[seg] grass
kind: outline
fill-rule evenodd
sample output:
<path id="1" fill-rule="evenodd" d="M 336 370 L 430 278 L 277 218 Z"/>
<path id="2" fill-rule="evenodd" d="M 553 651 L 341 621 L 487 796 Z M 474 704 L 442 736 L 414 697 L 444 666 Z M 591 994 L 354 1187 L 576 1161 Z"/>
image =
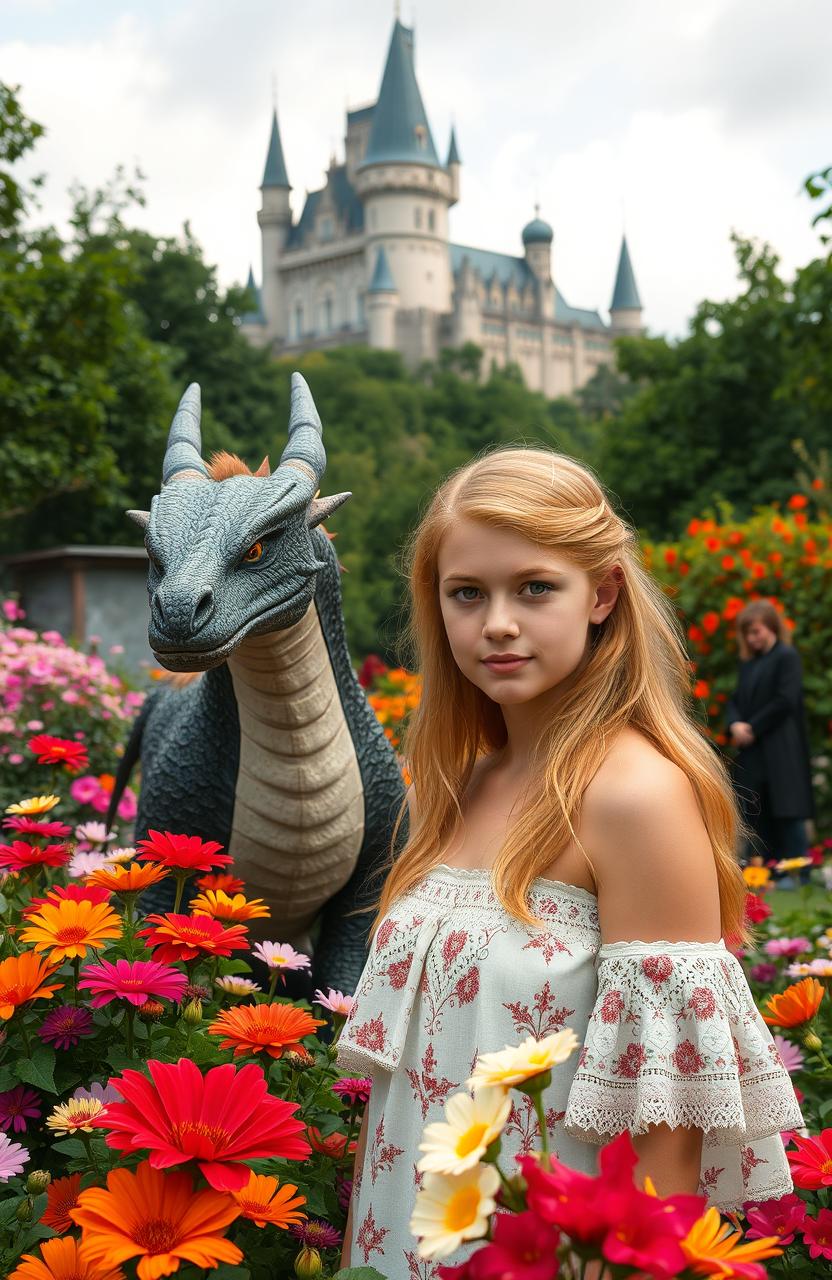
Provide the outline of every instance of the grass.
<path id="1" fill-rule="evenodd" d="M 832 924 L 832 895 L 821 882 L 813 880 L 808 886 L 801 886 L 792 890 L 774 888 L 764 895 L 773 910 L 773 919 L 779 923 L 795 913 L 813 918 L 816 923 Z"/>

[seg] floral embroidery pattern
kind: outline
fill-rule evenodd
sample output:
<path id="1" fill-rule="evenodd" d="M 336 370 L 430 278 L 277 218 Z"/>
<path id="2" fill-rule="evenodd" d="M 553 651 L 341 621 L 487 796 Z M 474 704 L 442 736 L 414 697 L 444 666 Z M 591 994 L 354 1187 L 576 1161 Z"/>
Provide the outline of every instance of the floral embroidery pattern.
<path id="1" fill-rule="evenodd" d="M 631 1079 L 637 1079 L 641 1069 L 647 1059 L 647 1052 L 641 1044 L 631 1043 L 618 1058 L 612 1069 L 613 1075 L 625 1077 Z"/>
<path id="2" fill-rule="evenodd" d="M 384 1118 L 383 1114 L 376 1128 L 370 1155 L 371 1175 L 373 1185 L 375 1185 L 379 1173 L 383 1171 L 388 1172 L 392 1169 L 393 1163 L 397 1157 L 403 1154 L 403 1149 L 391 1143 L 384 1143 Z"/>
<path id="3" fill-rule="evenodd" d="M 353 1033 L 353 1038 L 358 1045 L 372 1053 L 384 1053 L 387 1047 L 386 1042 L 386 1028 L 382 1017 L 378 1016 L 358 1026 Z"/>
<path id="4" fill-rule="evenodd" d="M 690 1040 L 685 1040 L 677 1047 L 671 1055 L 671 1059 L 680 1073 L 684 1075 L 689 1075 L 702 1071 L 706 1064 L 705 1060 Z"/>
<path id="5" fill-rule="evenodd" d="M 711 1166 L 701 1172 L 700 1181 L 700 1187 L 703 1194 L 706 1194 L 715 1188 L 720 1177 L 725 1171 L 724 1167 L 720 1168 L 715 1166 Z"/>
<path id="6" fill-rule="evenodd" d="M 551 964 L 556 954 L 565 954 L 571 956 L 572 952 L 562 941 L 553 934 L 548 933 L 538 933 L 531 937 L 528 942 L 524 945 L 523 950 L 538 949 L 542 951 L 547 964 Z"/>
<path id="7" fill-rule="evenodd" d="M 411 1084 L 414 1099 L 419 1102 L 424 1120 L 431 1106 L 438 1103 L 442 1104 L 451 1092 L 457 1088 L 457 1084 L 444 1077 L 440 1079 L 434 1074 L 436 1070 L 436 1057 L 433 1043 L 429 1043 L 422 1056 L 420 1073 L 409 1067 L 406 1073 Z"/>
<path id="8" fill-rule="evenodd" d="M 409 1272 L 408 1280 L 433 1280 L 438 1273 L 436 1267 L 430 1260 L 420 1258 L 413 1250 L 404 1250 L 404 1256 L 408 1266 Z"/>
<path id="9" fill-rule="evenodd" d="M 539 1146 L 540 1130 L 532 1099 L 527 1095 L 520 1095 L 512 1103 L 510 1112 L 504 1131 L 504 1142 L 510 1134 L 516 1134 L 519 1145 L 518 1154 L 526 1155 L 535 1145 Z M 550 1134 L 558 1122 L 563 1121 L 564 1111 L 557 1112 L 554 1108 L 547 1108 L 545 1113 L 547 1126 Z"/>
<path id="10" fill-rule="evenodd" d="M 531 1034 L 539 1038 L 563 1029 L 567 1019 L 575 1013 L 574 1009 L 556 1006 L 550 983 L 548 979 L 543 988 L 535 993 L 533 999 L 533 1008 L 521 1001 L 504 1003 L 503 1007 L 509 1010 L 517 1035 L 526 1035 Z"/>
<path id="11" fill-rule="evenodd" d="M 658 955 L 645 957 L 642 963 L 643 971 L 653 984 L 657 988 L 669 978 L 673 969 L 673 963 L 669 955 Z"/>
<path id="12" fill-rule="evenodd" d="M 363 1253 L 365 1265 L 367 1263 L 372 1252 L 377 1252 L 383 1255 L 385 1251 L 381 1246 L 384 1239 L 389 1233 L 390 1229 L 385 1227 L 379 1227 L 376 1223 L 371 1205 L 362 1222 L 356 1237 L 356 1243 Z"/>
<path id="13" fill-rule="evenodd" d="M 752 1147 L 748 1146 L 742 1149 L 741 1154 L 741 1163 L 742 1173 L 744 1180 L 748 1179 L 753 1169 L 759 1165 L 768 1164 L 767 1160 L 756 1156 Z"/>

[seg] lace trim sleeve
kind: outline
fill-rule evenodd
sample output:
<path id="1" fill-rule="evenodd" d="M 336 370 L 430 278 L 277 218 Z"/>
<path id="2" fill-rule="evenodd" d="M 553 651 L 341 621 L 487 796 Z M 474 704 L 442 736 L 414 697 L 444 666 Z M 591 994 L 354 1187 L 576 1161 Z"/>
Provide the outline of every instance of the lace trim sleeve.
<path id="1" fill-rule="evenodd" d="M 599 952 L 597 997 L 569 1097 L 564 1125 L 582 1138 L 601 1143 L 625 1129 L 637 1134 L 658 1123 L 719 1132 L 719 1139 L 748 1142 L 803 1125 L 791 1082 L 768 1029 L 755 1005 L 740 965 L 723 943 L 627 943 L 604 944 Z"/>

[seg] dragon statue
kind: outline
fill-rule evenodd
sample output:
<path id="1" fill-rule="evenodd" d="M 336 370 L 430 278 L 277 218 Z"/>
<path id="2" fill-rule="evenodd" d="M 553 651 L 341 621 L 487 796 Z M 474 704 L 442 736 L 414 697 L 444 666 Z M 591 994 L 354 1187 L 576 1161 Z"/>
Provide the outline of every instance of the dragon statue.
<path id="1" fill-rule="evenodd" d="M 330 539 L 318 526 L 351 495 L 317 496 L 326 461 L 320 419 L 305 379 L 293 373 L 288 441 L 277 468 L 269 474 L 268 459 L 254 475 L 243 464 L 220 480 L 201 457 L 199 385 L 189 386 L 170 427 L 159 492 L 148 511 L 127 513 L 145 529 L 150 607 L 149 643 L 159 662 L 171 672 L 204 674 L 163 682 L 143 704 L 121 762 L 107 820 L 111 821 L 134 764 L 141 757 L 142 780 L 135 837 L 144 837 L 149 827 L 216 840 L 225 846 L 250 896 L 266 899 L 272 918 L 250 921 L 251 937 L 277 939 L 313 956 L 309 984 L 353 992 L 365 960 L 371 905 L 380 888 L 405 790 L 396 757 L 358 682 L 350 660 L 342 614 L 339 563 Z M 145 895 L 150 910 L 171 910 L 159 894 L 166 882 Z"/>

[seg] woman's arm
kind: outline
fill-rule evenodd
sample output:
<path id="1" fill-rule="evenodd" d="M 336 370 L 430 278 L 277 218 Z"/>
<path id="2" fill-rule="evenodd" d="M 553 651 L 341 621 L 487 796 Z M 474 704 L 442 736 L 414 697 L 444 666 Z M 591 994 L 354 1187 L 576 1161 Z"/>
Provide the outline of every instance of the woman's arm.
<path id="1" fill-rule="evenodd" d="M 350 1253 L 350 1242 L 352 1231 L 352 1223 L 355 1200 L 355 1187 L 351 1195 L 344 1234 L 344 1240 L 340 1263 L 341 1270 L 351 1266 Z M 363 1166 L 366 1143 L 367 1120 L 370 1104 L 366 1104 L 359 1132 L 353 1169 L 353 1181 L 356 1172 L 361 1170 Z"/>
<path id="2" fill-rule="evenodd" d="M 719 890 L 713 853 L 691 784 L 682 770 L 659 754 L 647 741 L 629 731 L 612 750 L 585 794 L 579 835 L 596 870 L 602 943 L 627 941 L 712 942 L 720 939 Z M 695 1193 L 699 1183 L 702 1131 L 696 1128 L 671 1128 L 661 1123 L 632 1138 L 640 1160 L 636 1175 L 640 1183 L 648 1173 L 660 1194 Z"/>

